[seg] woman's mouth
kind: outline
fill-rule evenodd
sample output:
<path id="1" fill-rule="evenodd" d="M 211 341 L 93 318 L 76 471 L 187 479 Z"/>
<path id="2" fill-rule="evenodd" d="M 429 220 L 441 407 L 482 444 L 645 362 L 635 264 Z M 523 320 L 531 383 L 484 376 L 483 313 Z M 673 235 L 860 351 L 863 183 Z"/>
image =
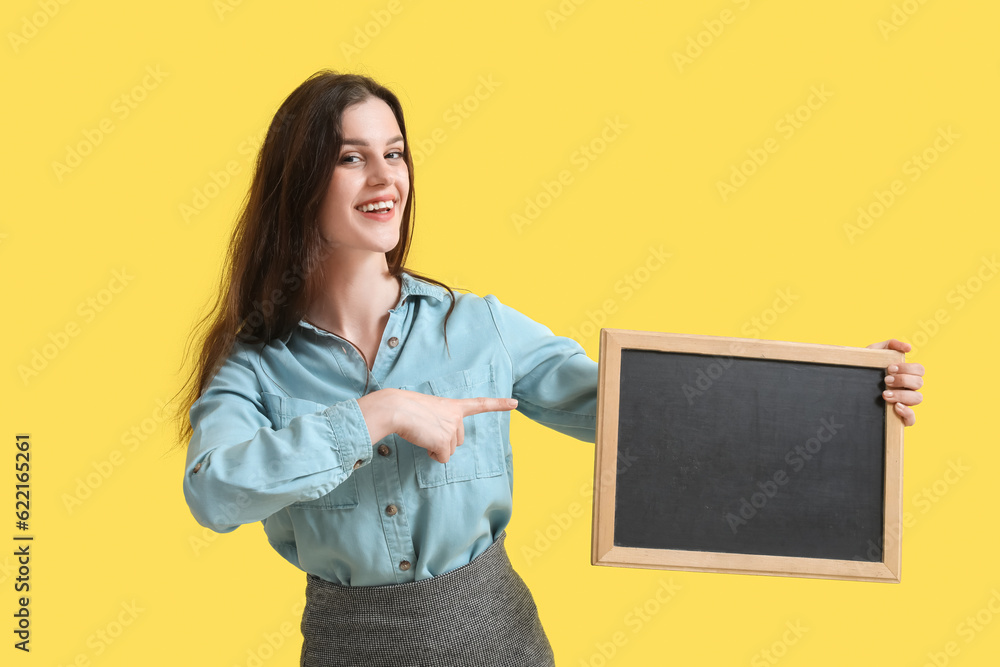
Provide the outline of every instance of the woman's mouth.
<path id="1" fill-rule="evenodd" d="M 387 221 L 393 218 L 394 213 L 395 203 L 393 199 L 387 199 L 383 200 L 377 200 L 354 207 L 363 214 L 367 218 L 378 221 Z"/>
<path id="2" fill-rule="evenodd" d="M 394 207 L 394 201 L 390 199 L 386 200 L 383 200 L 366 203 L 356 207 L 359 211 L 366 212 L 388 210 L 392 210 Z"/>

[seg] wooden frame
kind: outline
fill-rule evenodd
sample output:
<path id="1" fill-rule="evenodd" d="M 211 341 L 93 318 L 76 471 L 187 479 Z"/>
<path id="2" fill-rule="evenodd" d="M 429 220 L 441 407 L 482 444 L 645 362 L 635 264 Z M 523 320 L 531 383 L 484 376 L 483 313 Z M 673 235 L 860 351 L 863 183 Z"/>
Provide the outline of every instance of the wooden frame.
<path id="1" fill-rule="evenodd" d="M 622 350 L 650 350 L 736 357 L 758 358 L 881 368 L 905 361 L 905 355 L 897 351 L 763 340 L 607 329 L 601 329 L 593 523 L 592 565 L 600 565 L 727 573 L 788 576 L 898 583 L 900 579 L 901 555 L 903 422 L 886 401 L 882 562 L 662 549 L 634 548 L 614 545 L 616 484 L 618 457 L 618 424 Z"/>

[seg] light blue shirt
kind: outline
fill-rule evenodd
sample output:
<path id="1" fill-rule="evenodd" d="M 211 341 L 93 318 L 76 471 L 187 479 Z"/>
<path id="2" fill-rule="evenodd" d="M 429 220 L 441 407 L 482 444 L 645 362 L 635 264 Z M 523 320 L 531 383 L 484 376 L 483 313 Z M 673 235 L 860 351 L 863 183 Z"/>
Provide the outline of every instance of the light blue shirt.
<path id="1" fill-rule="evenodd" d="M 183 491 L 197 522 L 218 532 L 230 532 L 240 525 L 261 521 L 271 545 L 288 561 L 307 572 L 342 585 L 377 585 L 409 582 L 435 576 L 465 565 L 488 548 L 511 519 L 513 471 L 508 412 L 488 412 L 464 418 L 465 441 L 445 465 L 432 460 L 427 452 L 393 433 L 373 444 L 356 398 L 383 388 L 398 388 L 447 397 L 514 397 L 520 413 L 580 441 L 595 442 L 598 367 L 577 342 L 561 336 L 490 296 L 456 293 L 456 304 L 447 326 L 449 351 L 445 349 L 442 324 L 451 301 L 444 289 L 402 273 L 400 302 L 391 310 L 370 374 L 360 353 L 348 341 L 301 320 L 290 334 L 263 344 L 238 343 L 189 413 L 194 432 L 187 451 Z"/>

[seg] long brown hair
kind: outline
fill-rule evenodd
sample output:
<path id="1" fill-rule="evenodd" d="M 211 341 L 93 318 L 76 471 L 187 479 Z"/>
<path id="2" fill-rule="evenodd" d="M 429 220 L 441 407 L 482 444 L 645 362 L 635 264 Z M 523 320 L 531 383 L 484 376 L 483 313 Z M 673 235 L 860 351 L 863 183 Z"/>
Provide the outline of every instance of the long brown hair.
<path id="1" fill-rule="evenodd" d="M 276 112 L 257 157 L 254 175 L 231 238 L 214 306 L 195 326 L 185 348 L 185 360 L 193 338 L 201 342 L 196 364 L 179 393 L 184 398 L 177 408 L 179 446 L 186 446 L 192 434 L 188 413 L 236 342 L 265 343 L 289 333 L 304 316 L 307 308 L 320 291 L 322 266 L 327 247 L 319 230 L 318 215 L 342 146 L 341 118 L 346 108 L 375 96 L 391 108 L 404 140 L 404 157 L 408 172 L 409 194 L 402 213 L 399 244 L 385 254 L 390 274 L 397 277 L 404 272 L 445 288 L 452 300 L 444 321 L 447 347 L 446 323 L 456 303 L 449 286 L 405 268 L 414 222 L 414 172 L 401 104 L 394 93 L 366 76 L 322 70 L 308 78 L 291 93 Z"/>

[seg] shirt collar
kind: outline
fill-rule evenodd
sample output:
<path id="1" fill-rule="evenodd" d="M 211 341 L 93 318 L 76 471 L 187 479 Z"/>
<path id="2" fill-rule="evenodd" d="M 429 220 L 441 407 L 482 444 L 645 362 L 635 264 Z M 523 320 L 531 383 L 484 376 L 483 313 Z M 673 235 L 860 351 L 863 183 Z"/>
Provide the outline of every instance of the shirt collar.
<path id="1" fill-rule="evenodd" d="M 401 274 L 401 290 L 400 299 L 394 309 L 400 307 L 408 296 L 425 296 L 442 301 L 447 298 L 447 293 L 442 287 L 416 278 L 404 271 Z M 300 327 L 320 333 L 329 335 L 329 333 L 316 327 L 302 318 L 298 323 Z M 295 329 L 279 339 L 284 343 L 287 343 Z"/>
<path id="2" fill-rule="evenodd" d="M 397 307 L 402 304 L 403 300 L 410 294 L 431 297 L 441 301 L 447 298 L 447 294 L 443 287 L 415 278 L 405 271 L 401 273 L 401 296 L 400 301 Z"/>

